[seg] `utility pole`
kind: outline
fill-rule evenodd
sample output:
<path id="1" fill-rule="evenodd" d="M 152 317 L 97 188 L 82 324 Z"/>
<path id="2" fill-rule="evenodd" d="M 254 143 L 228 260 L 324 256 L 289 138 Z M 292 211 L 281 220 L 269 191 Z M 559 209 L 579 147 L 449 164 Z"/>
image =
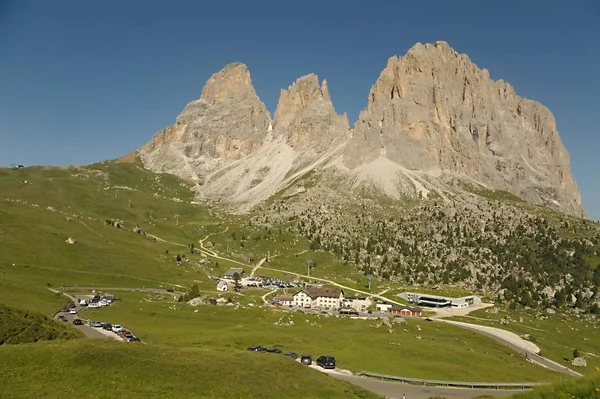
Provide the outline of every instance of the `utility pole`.
<path id="1" fill-rule="evenodd" d="M 310 266 L 312 261 L 310 260 L 312 259 L 308 259 L 306 260 L 307 266 L 307 276 L 310 277 Z"/>
<path id="2" fill-rule="evenodd" d="M 370 273 L 368 276 L 368 289 L 371 290 L 372 276 Z"/>
<path id="3" fill-rule="evenodd" d="M 131 200 L 128 200 L 128 207 L 131 208 Z"/>

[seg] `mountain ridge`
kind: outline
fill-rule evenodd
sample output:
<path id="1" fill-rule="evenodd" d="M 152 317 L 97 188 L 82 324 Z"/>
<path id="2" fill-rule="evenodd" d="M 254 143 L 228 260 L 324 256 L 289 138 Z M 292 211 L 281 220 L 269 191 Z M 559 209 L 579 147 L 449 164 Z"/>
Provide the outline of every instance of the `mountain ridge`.
<path id="1" fill-rule="evenodd" d="M 347 116 L 336 112 L 325 80 L 320 84 L 316 74 L 302 76 L 281 92 L 273 118 L 254 90 L 248 69 L 243 63 L 231 63 L 209 78 L 199 99 L 189 103 L 177 118 L 175 124 L 160 131 L 138 151 L 145 167 L 153 171 L 171 173 L 195 182 L 199 199 L 231 203 L 239 211 L 248 210 L 287 186 L 290 177 L 302 171 L 320 170 L 329 178 L 341 178 L 343 189 L 360 190 L 366 187 L 392 198 L 427 198 L 431 192 L 442 197 L 461 189 L 457 181 L 507 191 L 535 204 L 545 205 L 579 217 L 586 217 L 576 183 L 571 174 L 569 156 L 560 139 L 552 113 L 540 103 L 519 97 L 511 86 L 503 81 L 490 79 L 487 69 L 481 69 L 464 54 L 459 54 L 445 42 L 430 44 L 416 43 L 403 57 L 392 56 L 369 92 L 366 105 L 351 128 Z"/>

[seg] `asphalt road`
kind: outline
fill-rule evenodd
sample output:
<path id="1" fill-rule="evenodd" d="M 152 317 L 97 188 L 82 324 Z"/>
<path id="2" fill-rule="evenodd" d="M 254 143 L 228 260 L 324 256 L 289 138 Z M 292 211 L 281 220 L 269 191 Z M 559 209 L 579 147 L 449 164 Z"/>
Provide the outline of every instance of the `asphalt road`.
<path id="1" fill-rule="evenodd" d="M 88 325 L 73 325 L 72 323 L 75 318 L 80 318 L 79 315 L 74 315 L 67 312 L 60 312 L 54 317 L 57 318 L 62 315 L 67 319 L 67 322 L 63 322 L 66 324 L 70 324 L 73 327 L 83 332 L 87 336 L 91 338 L 97 338 L 106 339 L 110 337 L 102 333 L 96 328 L 91 327 Z M 80 311 L 81 309 L 78 305 L 77 309 Z"/>
<path id="2" fill-rule="evenodd" d="M 567 367 L 541 356 L 531 352 L 503 338 L 476 327 L 476 325 L 468 325 L 468 323 L 463 323 L 461 324 L 452 324 L 458 327 L 470 330 L 486 336 L 508 347 L 534 362 L 540 364 L 540 365 L 556 372 L 576 377 L 581 377 L 582 375 Z"/>
<path id="3" fill-rule="evenodd" d="M 81 331 L 88 337 L 98 339 L 110 339 L 112 336 L 102 333 L 99 328 L 95 328 L 85 324 L 81 325 L 73 325 L 73 320 L 77 318 L 81 318 L 80 313 L 86 309 L 80 306 L 75 298 L 69 294 L 63 293 L 63 294 L 71 299 L 76 305 L 77 314 L 71 314 L 68 312 L 59 312 L 53 317 L 57 320 L 59 316 L 64 316 L 67 321 L 63 322 Z M 116 339 L 119 337 L 116 335 L 112 338 Z M 60 291 L 52 290 L 54 292 L 58 292 Z"/>
<path id="4" fill-rule="evenodd" d="M 74 287 L 61 287 L 62 291 L 56 291 L 54 292 L 75 291 L 87 291 L 91 292 L 95 290 L 97 291 L 100 290 L 104 292 L 117 291 L 149 292 L 158 293 L 162 293 L 172 295 L 183 295 L 185 292 L 174 290 L 169 292 L 167 289 L 151 288 L 137 288 L 115 287 L 96 287 L 90 286 L 86 287 L 80 286 L 76 286 Z"/>
<path id="5" fill-rule="evenodd" d="M 428 399 L 432 397 L 439 396 L 449 399 L 453 398 L 470 399 L 486 395 L 496 397 L 505 397 L 519 393 L 524 390 L 507 390 L 485 389 L 474 389 L 443 387 L 435 387 L 411 385 L 388 381 L 384 381 L 362 377 L 334 374 L 330 374 L 331 377 L 349 382 L 377 394 L 382 395 L 390 399 L 401 399 L 404 393 L 407 399 Z"/>

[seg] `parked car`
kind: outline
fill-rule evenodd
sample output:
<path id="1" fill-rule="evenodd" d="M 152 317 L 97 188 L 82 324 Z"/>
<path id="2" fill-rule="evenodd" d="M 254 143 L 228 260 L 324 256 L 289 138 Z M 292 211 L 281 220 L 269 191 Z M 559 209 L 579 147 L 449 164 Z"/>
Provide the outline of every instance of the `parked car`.
<path id="1" fill-rule="evenodd" d="M 295 360 L 296 358 L 297 360 L 298 356 L 296 353 L 292 352 L 288 352 L 284 353 L 284 355 L 290 357 Z"/>
<path id="2" fill-rule="evenodd" d="M 103 323 L 99 321 L 93 321 L 95 322 L 91 322 L 90 324 L 92 327 L 99 328 L 103 327 Z"/>
<path id="3" fill-rule="evenodd" d="M 434 320 L 432 319 L 428 317 L 429 318 L 425 318 L 425 321 L 429 321 L 430 322 Z"/>
<path id="4" fill-rule="evenodd" d="M 105 330 L 111 331 L 112 329 L 112 324 L 110 323 L 104 323 L 102 327 Z"/>
<path id="5" fill-rule="evenodd" d="M 175 291 L 172 289 L 168 289 L 165 291 L 172 293 Z"/>
<path id="6" fill-rule="evenodd" d="M 300 359 L 301 363 L 308 365 L 311 365 L 312 363 L 312 359 L 311 355 L 305 354 L 303 354 Z"/>
<path id="7" fill-rule="evenodd" d="M 276 348 L 268 348 L 264 350 L 269 353 L 281 354 L 283 352 L 280 349 Z"/>
<path id="8" fill-rule="evenodd" d="M 72 314 L 77 314 L 77 309 L 73 308 L 69 310 L 69 313 Z"/>
<path id="9" fill-rule="evenodd" d="M 133 339 L 136 337 L 130 332 L 126 332 L 122 337 L 124 341 L 130 341 L 128 340 Z"/>
<path id="10" fill-rule="evenodd" d="M 336 363 L 335 358 L 332 356 L 321 356 L 316 361 L 317 365 L 325 369 L 335 369 Z"/>
<path id="11" fill-rule="evenodd" d="M 84 325 L 83 320 L 82 320 L 78 318 L 76 319 L 74 319 L 72 323 L 74 324 L 72 325 L 83 325 L 83 323 Z"/>
<path id="12" fill-rule="evenodd" d="M 66 316 L 61 315 L 56 318 L 60 321 L 66 322 L 68 320 L 64 317 Z"/>
<path id="13" fill-rule="evenodd" d="M 266 350 L 265 349 L 265 348 L 259 345 L 260 346 L 256 346 L 250 347 L 246 350 L 251 351 L 258 352 Z"/>
<path id="14" fill-rule="evenodd" d="M 70 310 L 66 307 L 63 307 L 61 310 L 61 312 L 67 312 Z"/>
<path id="15" fill-rule="evenodd" d="M 124 330 L 124 328 L 117 324 L 111 326 L 113 327 L 111 328 L 113 332 L 118 333 Z"/>

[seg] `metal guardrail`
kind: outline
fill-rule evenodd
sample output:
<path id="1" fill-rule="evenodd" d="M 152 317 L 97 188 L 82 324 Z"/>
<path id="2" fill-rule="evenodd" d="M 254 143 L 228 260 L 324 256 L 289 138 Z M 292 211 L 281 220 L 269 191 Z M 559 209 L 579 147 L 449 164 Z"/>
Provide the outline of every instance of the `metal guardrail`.
<path id="1" fill-rule="evenodd" d="M 455 381 L 431 380 L 397 376 L 370 372 L 366 371 L 361 371 L 356 373 L 356 375 L 387 380 L 392 380 L 405 383 L 422 385 L 437 386 L 459 387 L 466 388 L 483 388 L 506 389 L 529 389 L 537 386 L 546 385 L 546 383 L 518 382 L 514 383 L 488 382 L 477 382 Z"/>

